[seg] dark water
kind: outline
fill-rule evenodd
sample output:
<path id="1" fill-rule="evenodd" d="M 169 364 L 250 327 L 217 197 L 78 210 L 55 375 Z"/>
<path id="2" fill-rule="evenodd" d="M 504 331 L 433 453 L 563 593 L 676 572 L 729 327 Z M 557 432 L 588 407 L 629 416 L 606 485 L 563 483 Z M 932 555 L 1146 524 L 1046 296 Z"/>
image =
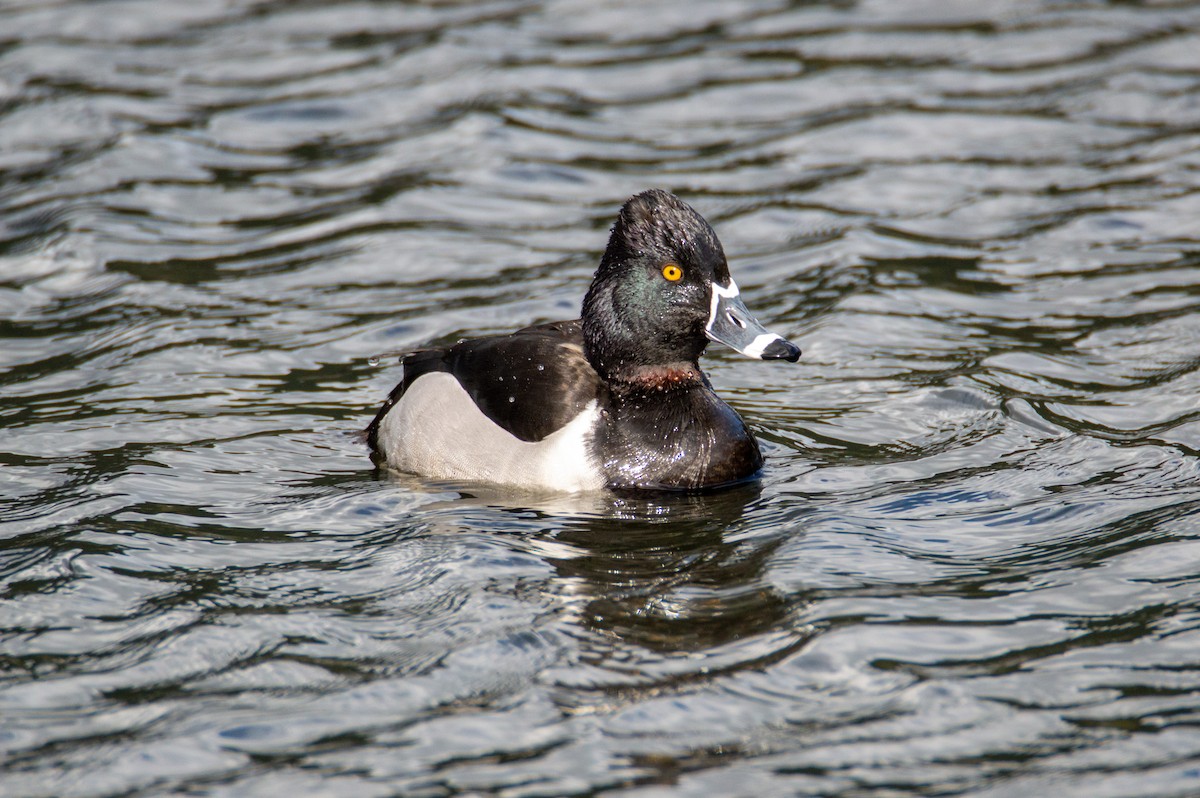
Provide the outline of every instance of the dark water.
<path id="1" fill-rule="evenodd" d="M 0 4 L 0 795 L 9 796 L 565 796 L 1199 796 L 1200 777 L 1200 7 L 1190 3 L 690 2 L 25 2 Z M 799 365 L 763 364 L 715 350 L 704 359 L 713 383 L 755 427 L 770 457 L 761 485 L 711 496 L 669 499 L 519 497 L 375 474 L 356 435 L 399 375 L 371 354 L 575 315 L 617 206 L 650 185 L 674 189 L 714 221 L 750 306 L 806 350 Z"/>

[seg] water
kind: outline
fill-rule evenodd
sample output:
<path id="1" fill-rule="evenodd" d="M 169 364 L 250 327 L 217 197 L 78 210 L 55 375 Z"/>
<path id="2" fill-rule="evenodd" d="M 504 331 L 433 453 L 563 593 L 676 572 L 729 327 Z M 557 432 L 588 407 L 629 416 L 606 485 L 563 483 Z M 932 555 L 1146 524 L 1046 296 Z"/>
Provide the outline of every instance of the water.
<path id="1" fill-rule="evenodd" d="M 1197 796 L 1200 787 L 1200 8 L 1188 3 L 680 2 L 28 2 L 0 5 L 0 792 L 6 796 L 566 796 Z M 714 222 L 751 309 L 806 350 L 798 365 L 757 363 L 715 349 L 703 360 L 714 384 L 753 425 L 770 458 L 761 484 L 710 496 L 632 499 L 524 496 L 374 473 L 358 434 L 398 377 L 390 351 L 575 315 L 617 206 L 651 185 L 675 189 Z"/>

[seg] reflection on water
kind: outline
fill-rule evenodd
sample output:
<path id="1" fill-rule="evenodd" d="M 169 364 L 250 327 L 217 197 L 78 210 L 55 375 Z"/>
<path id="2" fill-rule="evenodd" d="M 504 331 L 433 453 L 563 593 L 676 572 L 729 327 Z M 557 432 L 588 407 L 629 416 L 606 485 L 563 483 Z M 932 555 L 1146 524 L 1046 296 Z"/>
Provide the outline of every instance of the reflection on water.
<path id="1" fill-rule="evenodd" d="M 635 670 L 644 678 L 654 674 L 645 661 L 622 650 L 633 646 L 666 657 L 701 659 L 712 649 L 786 626 L 793 599 L 781 595 L 762 582 L 763 567 L 779 544 L 778 536 L 740 541 L 724 537 L 727 529 L 738 520 L 759 491 L 747 488 L 724 492 L 714 497 L 671 497 L 665 505 L 654 499 L 627 500 L 615 518 L 568 524 L 556 537 L 557 542 L 572 544 L 574 556 L 548 559 L 575 600 L 587 599 L 578 609 L 581 626 L 602 638 L 600 649 L 583 654 L 588 664 L 621 672 L 636 662 Z M 696 669 L 706 674 L 712 667 L 706 663 Z"/>
<path id="2" fill-rule="evenodd" d="M 443 795 L 1186 796 L 1200 795 L 1199 559 L 1200 345 L 1200 11 L 1193 4 L 669 2 L 639 6 L 558 1 L 473 3 L 83 2 L 7 2 L 0 12 L 0 791 L 6 796 L 207 795 Z M 530 496 L 375 472 L 358 435 L 398 375 L 371 355 L 575 316 L 614 213 L 626 196 L 654 185 L 677 191 L 714 223 L 755 313 L 806 351 L 796 366 L 767 367 L 715 348 L 703 360 L 715 386 L 755 428 L 769 460 L 761 483 L 705 496 Z"/>

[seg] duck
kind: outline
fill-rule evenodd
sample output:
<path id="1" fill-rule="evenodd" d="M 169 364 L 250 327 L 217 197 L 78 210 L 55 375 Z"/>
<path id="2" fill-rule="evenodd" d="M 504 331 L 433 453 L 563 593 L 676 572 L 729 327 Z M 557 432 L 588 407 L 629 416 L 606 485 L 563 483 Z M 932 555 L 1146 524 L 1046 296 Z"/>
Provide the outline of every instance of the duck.
<path id="1" fill-rule="evenodd" d="M 568 493 L 600 491 L 707 491 L 760 478 L 764 460 L 759 444 L 742 417 L 716 394 L 698 362 L 710 341 L 719 342 L 753 359 L 797 362 L 802 351 L 787 339 L 766 329 L 745 306 L 716 232 L 697 211 L 669 191 L 654 188 L 629 197 L 618 213 L 577 319 L 537 324 L 511 333 L 466 339 L 449 346 L 417 349 L 402 354 L 403 375 L 365 431 L 374 465 L 435 480 Z"/>

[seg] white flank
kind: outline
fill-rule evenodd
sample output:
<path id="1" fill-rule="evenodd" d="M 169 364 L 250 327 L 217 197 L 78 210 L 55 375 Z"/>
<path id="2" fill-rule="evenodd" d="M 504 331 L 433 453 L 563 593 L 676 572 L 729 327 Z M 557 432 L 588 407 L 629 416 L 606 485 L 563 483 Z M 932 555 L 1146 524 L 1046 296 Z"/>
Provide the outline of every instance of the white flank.
<path id="1" fill-rule="evenodd" d="M 432 478 L 512 485 L 524 488 L 572 492 L 603 489 L 605 482 L 588 452 L 588 442 L 599 411 L 593 401 L 575 419 L 543 440 L 535 442 L 521 441 L 486 417 L 451 373 L 435 372 L 417 378 L 397 404 L 388 412 L 379 428 L 378 444 L 390 467 Z"/>

